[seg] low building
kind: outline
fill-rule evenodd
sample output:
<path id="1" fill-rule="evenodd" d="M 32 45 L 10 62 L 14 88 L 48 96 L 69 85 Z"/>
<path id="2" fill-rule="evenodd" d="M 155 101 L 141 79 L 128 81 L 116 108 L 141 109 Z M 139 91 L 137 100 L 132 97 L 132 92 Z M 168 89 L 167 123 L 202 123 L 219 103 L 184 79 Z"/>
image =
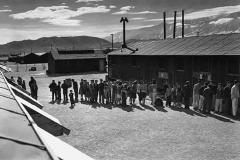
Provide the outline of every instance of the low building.
<path id="1" fill-rule="evenodd" d="M 8 58 L 8 61 L 13 62 L 24 64 L 32 64 L 43 63 L 47 63 L 48 61 L 48 57 L 50 53 L 48 52 L 45 52 L 41 53 L 30 53 L 26 55 L 22 56 L 24 55 L 18 56 L 12 56 Z"/>
<path id="2" fill-rule="evenodd" d="M 138 41 L 128 44 L 129 48 L 138 49 L 136 52 L 126 49 L 122 49 L 109 53 L 108 57 L 109 77 L 111 78 L 129 80 L 133 79 L 142 80 L 149 80 L 156 79 L 159 81 L 166 81 L 172 84 L 177 83 L 183 83 L 187 80 L 194 83 L 198 79 L 211 80 L 217 82 L 224 82 L 228 80 L 236 79 L 240 80 L 240 34 L 228 34 L 224 35 L 215 35 L 192 37 L 161 40 L 156 40 Z"/>
<path id="3" fill-rule="evenodd" d="M 71 73 L 94 72 L 105 72 L 106 60 L 106 55 L 103 50 L 69 50 L 71 51 L 65 50 L 52 50 L 48 59 L 48 73 L 50 74 L 54 74 L 58 73 L 62 74 Z"/>

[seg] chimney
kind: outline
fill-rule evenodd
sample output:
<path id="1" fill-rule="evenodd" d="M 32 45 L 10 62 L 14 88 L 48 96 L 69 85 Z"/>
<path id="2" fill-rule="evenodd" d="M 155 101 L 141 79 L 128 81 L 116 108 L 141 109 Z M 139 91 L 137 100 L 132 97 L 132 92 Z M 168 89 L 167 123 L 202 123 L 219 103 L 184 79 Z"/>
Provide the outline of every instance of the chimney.
<path id="1" fill-rule="evenodd" d="M 163 12 L 163 23 L 164 35 L 164 39 L 166 39 L 166 12 Z"/>
<path id="2" fill-rule="evenodd" d="M 177 11 L 174 11 L 174 20 L 173 33 L 173 37 L 175 40 L 176 34 L 176 21 Z"/>
<path id="3" fill-rule="evenodd" d="M 182 10 L 182 38 L 184 38 L 184 10 Z"/>
<path id="4" fill-rule="evenodd" d="M 128 24 L 128 20 L 127 17 L 122 17 L 120 21 L 120 23 L 123 23 L 123 43 L 122 48 L 127 48 L 126 41 L 126 21 Z"/>

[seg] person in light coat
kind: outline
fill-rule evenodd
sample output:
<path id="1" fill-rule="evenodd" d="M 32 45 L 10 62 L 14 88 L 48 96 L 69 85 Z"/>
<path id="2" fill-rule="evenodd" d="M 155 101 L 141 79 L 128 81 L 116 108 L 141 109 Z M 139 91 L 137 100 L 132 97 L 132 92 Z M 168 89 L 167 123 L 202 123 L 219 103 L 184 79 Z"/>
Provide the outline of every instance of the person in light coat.
<path id="1" fill-rule="evenodd" d="M 238 85 L 239 87 L 239 81 L 238 83 L 235 79 L 233 87 L 231 88 L 231 92 L 232 106 L 232 114 L 235 118 L 237 114 L 238 104 L 238 100 L 240 96 L 239 95 L 239 89 Z"/>

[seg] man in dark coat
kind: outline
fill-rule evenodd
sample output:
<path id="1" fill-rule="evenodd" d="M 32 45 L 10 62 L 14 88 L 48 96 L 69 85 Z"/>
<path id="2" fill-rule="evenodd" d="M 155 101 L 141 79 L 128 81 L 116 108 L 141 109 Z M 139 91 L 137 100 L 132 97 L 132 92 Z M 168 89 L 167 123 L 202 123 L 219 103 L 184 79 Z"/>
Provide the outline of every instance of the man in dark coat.
<path id="1" fill-rule="evenodd" d="M 57 101 L 57 83 L 56 85 L 55 80 L 52 80 L 52 82 L 49 86 L 50 90 L 52 93 L 52 101 L 53 103 L 56 99 Z"/>
<path id="2" fill-rule="evenodd" d="M 57 99 L 60 104 L 61 101 L 61 82 L 59 80 L 57 87 Z"/>
<path id="3" fill-rule="evenodd" d="M 190 86 L 189 81 L 186 81 L 186 82 L 183 88 L 184 102 L 185 108 L 188 109 L 189 109 L 190 100 L 191 94 L 191 90 Z"/>
<path id="4" fill-rule="evenodd" d="M 232 113 L 231 109 L 232 111 L 231 106 L 231 82 L 227 82 L 227 85 L 224 87 L 223 92 L 223 112 L 224 112 L 230 115 Z"/>
<path id="5" fill-rule="evenodd" d="M 98 97 L 98 93 L 99 89 L 98 80 L 95 80 L 94 87 L 94 102 L 97 103 Z"/>
<path id="6" fill-rule="evenodd" d="M 95 90 L 94 89 L 94 80 L 91 80 L 91 83 L 89 87 L 90 91 L 90 102 L 93 103 L 94 101 Z"/>
<path id="7" fill-rule="evenodd" d="M 73 79 L 72 78 L 73 88 L 75 96 L 75 102 L 78 102 L 78 83 Z"/>
<path id="8" fill-rule="evenodd" d="M 79 84 L 80 85 L 79 89 L 79 93 L 81 96 L 81 101 L 83 101 L 83 96 L 84 94 L 85 98 L 86 101 L 86 96 L 85 95 L 86 93 L 85 87 L 84 86 L 85 84 L 83 83 L 85 83 L 83 79 L 82 78 Z"/>
<path id="9" fill-rule="evenodd" d="M 36 81 L 32 76 L 31 79 L 29 82 L 30 91 L 31 93 L 31 97 L 32 97 L 37 100 L 37 96 L 38 88 Z"/>
<path id="10" fill-rule="evenodd" d="M 208 86 L 204 89 L 203 93 L 204 99 L 203 112 L 206 113 L 210 113 L 212 105 L 213 90 L 210 88 L 210 84 L 208 84 Z"/>
<path id="11" fill-rule="evenodd" d="M 68 101 L 68 84 L 67 86 L 66 81 L 65 79 L 61 87 L 63 90 L 63 103 L 67 103 Z"/>
<path id="12" fill-rule="evenodd" d="M 99 103 L 104 104 L 104 84 L 102 79 L 100 79 L 99 88 L 98 86 L 99 92 Z"/>

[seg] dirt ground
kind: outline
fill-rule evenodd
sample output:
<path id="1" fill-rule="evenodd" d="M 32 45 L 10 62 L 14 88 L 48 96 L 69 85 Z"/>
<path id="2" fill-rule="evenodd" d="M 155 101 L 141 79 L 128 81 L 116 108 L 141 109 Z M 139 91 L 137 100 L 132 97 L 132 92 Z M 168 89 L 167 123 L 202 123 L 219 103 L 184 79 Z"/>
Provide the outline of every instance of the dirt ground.
<path id="1" fill-rule="evenodd" d="M 87 80 L 104 78 L 106 74 L 91 74 L 64 76 L 47 77 L 42 70 L 35 72 L 28 72 L 13 74 L 22 76 L 28 84 L 31 75 L 35 77 L 39 88 L 39 100 L 44 106 L 45 111 L 59 119 L 63 125 L 71 130 L 70 135 L 59 137 L 76 148 L 97 160 L 188 160 L 240 160 L 240 122 L 224 116 L 216 114 L 206 115 L 190 110 L 171 108 L 157 109 L 150 105 L 148 100 L 147 105 L 143 106 L 138 105 L 131 107 L 124 108 L 107 105 L 94 105 L 77 103 L 73 109 L 70 108 L 70 104 L 50 104 L 51 96 L 48 86 L 52 80 L 61 81 L 66 78 L 72 78 L 78 81 L 82 78 Z"/>

